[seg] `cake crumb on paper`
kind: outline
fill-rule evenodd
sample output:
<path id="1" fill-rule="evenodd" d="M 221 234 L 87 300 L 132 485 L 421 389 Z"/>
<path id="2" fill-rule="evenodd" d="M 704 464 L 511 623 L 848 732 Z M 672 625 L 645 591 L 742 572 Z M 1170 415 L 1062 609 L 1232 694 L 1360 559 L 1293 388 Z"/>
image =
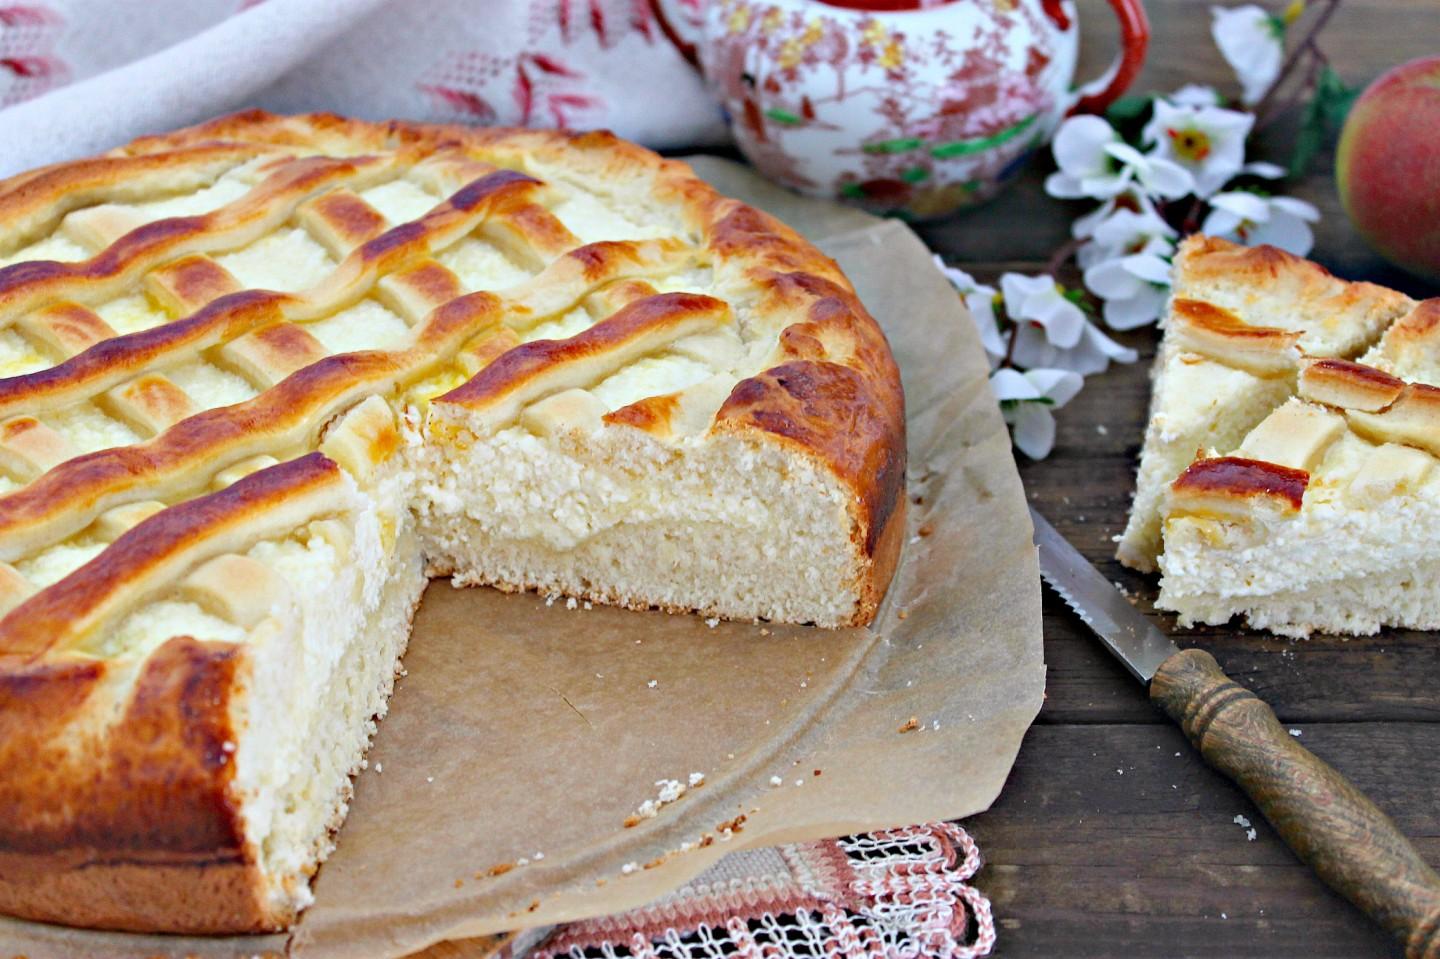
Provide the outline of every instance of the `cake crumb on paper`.
<path id="1" fill-rule="evenodd" d="M 658 687 L 658 680 L 652 679 L 647 682 L 647 688 L 654 689 Z"/>
<path id="2" fill-rule="evenodd" d="M 897 731 L 902 734 L 914 731 L 921 728 L 917 717 L 911 716 L 906 722 L 899 727 Z"/>
<path id="3" fill-rule="evenodd" d="M 628 875 L 636 872 L 639 868 L 638 864 L 632 860 L 622 866 L 622 874 Z"/>
<path id="4" fill-rule="evenodd" d="M 1288 730 L 1289 735 L 1296 738 L 1301 737 L 1303 731 L 1295 727 Z"/>
<path id="5" fill-rule="evenodd" d="M 783 781 L 780 776 L 776 775 L 772 775 L 769 780 L 771 787 L 777 787 L 781 785 Z"/>

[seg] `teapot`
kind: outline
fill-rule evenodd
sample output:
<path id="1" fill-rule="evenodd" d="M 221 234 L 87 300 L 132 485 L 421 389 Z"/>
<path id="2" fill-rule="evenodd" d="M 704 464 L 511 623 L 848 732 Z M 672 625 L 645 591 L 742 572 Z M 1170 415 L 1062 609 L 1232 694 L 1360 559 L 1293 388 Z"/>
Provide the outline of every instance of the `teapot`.
<path id="1" fill-rule="evenodd" d="M 738 148 L 762 174 L 801 193 L 841 200 L 876 213 L 931 220 L 989 199 L 1014 177 L 1069 112 L 1101 111 L 1124 91 L 1142 67 L 1150 32 L 1141 0 L 1109 0 L 1121 26 L 1121 51 L 1104 75 L 1091 85 L 1073 88 L 1080 36 L 1072 0 L 650 0 L 663 32 L 700 71 L 723 106 Z"/>

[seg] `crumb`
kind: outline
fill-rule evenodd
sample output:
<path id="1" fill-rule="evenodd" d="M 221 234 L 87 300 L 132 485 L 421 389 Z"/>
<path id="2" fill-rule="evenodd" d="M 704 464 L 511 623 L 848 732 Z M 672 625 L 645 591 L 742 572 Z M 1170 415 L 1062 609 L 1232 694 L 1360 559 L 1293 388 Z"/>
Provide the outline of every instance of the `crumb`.
<path id="1" fill-rule="evenodd" d="M 568 597 L 566 601 L 566 608 L 570 610 L 575 610 L 578 606 L 577 600 L 573 597 Z"/>
<path id="2" fill-rule="evenodd" d="M 919 728 L 919 723 L 917 717 L 911 716 L 906 722 L 899 727 L 897 731 L 902 734 L 914 731 Z"/>
<path id="3" fill-rule="evenodd" d="M 591 601 L 587 600 L 583 602 L 583 609 L 588 610 L 593 610 L 593 605 Z"/>
<path id="4" fill-rule="evenodd" d="M 802 680 L 800 683 L 800 688 L 808 688 L 808 680 Z"/>
<path id="5" fill-rule="evenodd" d="M 938 719 L 932 720 L 931 727 L 932 731 L 938 731 L 940 728 L 940 723 Z"/>
<path id="6" fill-rule="evenodd" d="M 426 782 L 429 783 L 433 783 L 434 781 L 434 777 L 432 776 L 427 776 L 426 778 Z"/>
<path id="7" fill-rule="evenodd" d="M 533 900 L 527 908 L 527 912 L 533 912 L 537 911 L 540 905 L 540 900 Z"/>
<path id="8" fill-rule="evenodd" d="M 686 785 L 676 780 L 662 780 L 656 782 L 656 786 L 660 788 L 658 798 L 661 805 L 677 801 L 686 791 Z"/>
<path id="9" fill-rule="evenodd" d="M 1303 731 L 1295 727 L 1288 730 L 1289 735 L 1296 738 L 1301 737 Z"/>
<path id="10" fill-rule="evenodd" d="M 703 772 L 690 772 L 688 779 L 688 785 L 691 787 L 697 787 L 703 784 L 705 780 L 705 776 Z"/>
<path id="11" fill-rule="evenodd" d="M 1108 435 L 1108 428 L 1102 424 L 1096 424 L 1096 432 L 1101 436 Z"/>
<path id="12" fill-rule="evenodd" d="M 803 786 L 805 781 L 802 779 L 796 779 L 794 784 L 798 787 Z"/>
<path id="13" fill-rule="evenodd" d="M 381 762 L 377 761 L 375 765 L 375 770 L 377 774 L 383 773 L 383 767 Z"/>
<path id="14" fill-rule="evenodd" d="M 558 594 L 550 594 L 546 596 L 545 605 L 548 607 L 552 606 L 558 598 Z"/>
<path id="15" fill-rule="evenodd" d="M 817 768 L 813 770 L 813 776 L 818 777 L 822 776 L 822 770 Z"/>
<path id="16" fill-rule="evenodd" d="M 732 760 L 735 758 L 735 754 L 732 752 L 728 753 L 727 754 L 727 758 Z"/>
<path id="17" fill-rule="evenodd" d="M 658 684 L 657 680 L 652 679 L 647 682 L 647 687 L 651 689 L 657 688 Z"/>
<path id="18" fill-rule="evenodd" d="M 707 833 L 701 835 L 699 846 L 700 848 L 704 848 L 713 844 L 714 840 L 714 835 Z"/>
<path id="19" fill-rule="evenodd" d="M 770 778 L 769 782 L 772 787 L 776 786 L 780 786 L 782 783 L 782 779 L 778 775 L 774 775 Z"/>
<path id="20" fill-rule="evenodd" d="M 545 859 L 545 855 L 542 851 L 538 851 L 532 855 L 532 860 L 539 861 Z"/>
<path id="21" fill-rule="evenodd" d="M 1258 834 L 1256 829 L 1252 827 L 1251 821 L 1243 815 L 1237 814 L 1231 821 L 1241 827 L 1246 833 L 1247 841 L 1256 841 Z"/>
<path id="22" fill-rule="evenodd" d="M 1226 913 L 1221 911 L 1220 916 L 1220 918 L 1223 920 L 1229 919 Z"/>
<path id="23" fill-rule="evenodd" d="M 770 630 L 767 628 L 762 627 L 760 630 L 760 634 L 763 636 L 767 636 L 771 635 Z"/>
<path id="24" fill-rule="evenodd" d="M 512 862 L 510 863 L 501 863 L 491 867 L 489 871 L 490 877 L 502 875 L 511 871 L 515 868 L 516 864 Z"/>
<path id="25" fill-rule="evenodd" d="M 932 524 L 927 522 L 923 524 L 918 528 L 917 532 L 920 537 L 927 537 L 933 534 L 934 529 Z"/>
<path id="26" fill-rule="evenodd" d="M 902 621 L 906 619 L 908 615 L 908 610 L 902 608 L 897 611 L 897 618 Z"/>
<path id="27" fill-rule="evenodd" d="M 454 888 L 461 888 L 463 885 L 463 879 L 457 878 L 454 882 Z"/>
<path id="28" fill-rule="evenodd" d="M 221 748 L 224 753 L 235 753 L 237 746 L 233 741 L 226 740 L 228 741 L 223 742 Z"/>
<path id="29" fill-rule="evenodd" d="M 597 878 L 595 881 L 595 885 L 598 887 L 602 887 L 607 884 L 608 880 L 604 878 Z"/>
<path id="30" fill-rule="evenodd" d="M 1117 774 L 1121 775 L 1125 774 L 1123 768 L 1117 768 Z"/>
<path id="31" fill-rule="evenodd" d="M 743 831 L 743 827 L 748 817 L 744 814 L 739 814 L 731 820 L 719 824 L 716 828 L 718 832 L 722 833 L 722 839 L 729 838 L 730 834 L 737 833 Z"/>
<path id="32" fill-rule="evenodd" d="M 717 627 L 720 621 L 718 617 L 711 617 L 704 620 L 705 624 L 708 628 L 713 629 Z"/>
<path id="33" fill-rule="evenodd" d="M 622 865 L 622 874 L 628 875 L 634 873 L 639 867 L 637 863 L 632 861 Z"/>

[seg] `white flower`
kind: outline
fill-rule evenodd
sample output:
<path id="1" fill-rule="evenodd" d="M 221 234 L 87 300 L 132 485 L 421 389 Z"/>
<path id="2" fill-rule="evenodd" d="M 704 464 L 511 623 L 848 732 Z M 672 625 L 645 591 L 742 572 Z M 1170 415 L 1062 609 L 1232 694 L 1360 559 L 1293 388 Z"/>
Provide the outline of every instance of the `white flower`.
<path id="1" fill-rule="evenodd" d="M 1220 106 L 1222 102 L 1220 95 L 1214 87 L 1197 84 L 1186 84 L 1181 87 L 1165 98 L 1174 105 L 1201 107 L 1210 106 Z"/>
<path id="2" fill-rule="evenodd" d="M 934 261 L 960 295 L 977 328 L 982 345 L 993 368 L 1006 353 L 1006 343 L 1000 330 L 994 307 L 998 291 L 993 287 L 979 283 L 967 273 L 957 268 L 947 266 L 939 255 L 935 255 Z"/>
<path id="3" fill-rule="evenodd" d="M 1065 297 L 1063 289 L 1048 275 L 1030 277 L 1008 272 L 1000 277 L 1003 298 L 1008 315 L 1018 326 L 1011 358 L 1015 365 L 1026 368 L 1058 368 L 1086 375 L 1101 372 L 1113 361 L 1125 363 L 1134 362 L 1138 354 L 1113 341 L 1088 320 L 1079 306 Z"/>
<path id="4" fill-rule="evenodd" d="M 1087 321 L 1081 308 L 1065 297 L 1063 289 L 1048 275 L 1030 277 L 1015 273 L 1004 273 L 1001 278 L 1001 288 L 1006 309 L 1011 319 L 1018 323 L 1030 323 L 1043 329 L 1046 339 L 1055 346 L 1065 349 L 1073 347 L 1079 343 Z"/>
<path id="5" fill-rule="evenodd" d="M 1097 263 L 1084 271 L 1084 282 L 1090 290 L 1105 301 L 1103 311 L 1107 323 L 1114 329 L 1127 330 L 1156 321 L 1162 311 L 1170 287 L 1170 264 L 1154 252 L 1140 252 Z"/>
<path id="6" fill-rule="evenodd" d="M 1152 116 L 1142 134 L 1142 142 L 1155 143 L 1158 156 L 1176 162 L 1193 176 L 1195 193 L 1203 199 L 1212 195 L 1243 170 L 1245 141 L 1255 120 L 1254 115 L 1213 107 L 1178 106 L 1158 99 L 1154 102 Z"/>
<path id="7" fill-rule="evenodd" d="M 1111 362 L 1132 363 L 1139 357 L 1135 350 L 1124 347 L 1105 335 L 1095 324 L 1085 319 L 1077 344 L 1069 348 L 1060 348 L 1048 340 L 1043 329 L 1028 323 L 1021 323 L 1015 333 L 1015 345 L 1011 355 L 1012 362 L 1018 366 L 1028 368 L 1059 368 L 1085 376 L 1103 372 Z"/>
<path id="8" fill-rule="evenodd" d="M 1143 213 L 1157 214 L 1153 202 L 1143 194 L 1132 189 L 1108 200 L 1090 213 L 1077 218 L 1072 224 L 1071 233 L 1077 240 L 1091 237 L 1100 224 L 1114 214 L 1117 210 L 1128 209 Z"/>
<path id="9" fill-rule="evenodd" d="M 1045 191 L 1056 198 L 1082 198 L 1109 199 L 1136 186 L 1145 194 L 1173 198 L 1185 195 L 1192 189 L 1190 177 L 1182 167 L 1167 159 L 1147 156 L 1124 142 L 1119 135 L 1105 120 L 1093 115 L 1069 117 L 1059 128 L 1051 145 L 1058 170 L 1046 179 Z"/>
<path id="10" fill-rule="evenodd" d="M 1082 269 L 1126 255 L 1144 253 L 1167 257 L 1174 252 L 1173 240 L 1179 235 L 1150 205 L 1136 210 L 1121 207 L 1111 210 L 1108 214 L 1088 226 L 1089 243 L 1082 244 L 1077 252 L 1077 262 Z"/>
<path id="11" fill-rule="evenodd" d="M 1321 218 L 1318 209 L 1310 203 L 1290 197 L 1264 197 L 1248 192 L 1233 191 L 1216 195 L 1209 200 L 1213 208 L 1202 225 L 1202 230 L 1208 234 L 1237 240 L 1248 245 L 1269 244 L 1300 256 L 1306 255 L 1314 242 L 1310 224 Z"/>
<path id="12" fill-rule="evenodd" d="M 1258 103 L 1278 78 L 1282 65 L 1285 22 L 1255 4 L 1247 4 L 1229 9 L 1212 7 L 1212 36 L 1223 57 L 1235 72 L 1242 85 L 1242 102 L 1249 107 Z"/>
<path id="13" fill-rule="evenodd" d="M 1052 451 L 1055 435 L 1055 423 L 1052 410 L 1062 407 L 1079 392 L 1083 385 L 1083 377 L 1073 372 L 1057 369 L 1034 369 L 1024 372 L 1012 369 L 1001 369 L 992 374 L 990 382 L 996 398 L 1001 402 L 1004 418 L 1012 427 L 1013 441 L 1017 448 L 1033 459 L 1043 459 Z"/>

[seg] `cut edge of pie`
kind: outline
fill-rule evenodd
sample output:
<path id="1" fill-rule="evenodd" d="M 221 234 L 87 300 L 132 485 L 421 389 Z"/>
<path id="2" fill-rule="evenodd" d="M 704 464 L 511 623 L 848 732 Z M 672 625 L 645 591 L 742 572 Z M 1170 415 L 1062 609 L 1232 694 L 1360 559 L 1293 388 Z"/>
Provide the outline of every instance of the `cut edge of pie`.
<path id="1" fill-rule="evenodd" d="M 309 880 L 329 849 L 393 680 L 426 576 L 733 618 L 862 626 L 872 619 L 898 561 L 904 526 L 904 406 L 898 371 L 882 334 L 834 263 L 773 218 L 718 194 L 683 166 L 608 135 L 474 129 L 247 112 L 1 182 L 0 189 L 0 569 L 0 911 L 27 918 L 114 929 L 200 933 L 267 931 L 287 927 L 310 900 Z"/>

